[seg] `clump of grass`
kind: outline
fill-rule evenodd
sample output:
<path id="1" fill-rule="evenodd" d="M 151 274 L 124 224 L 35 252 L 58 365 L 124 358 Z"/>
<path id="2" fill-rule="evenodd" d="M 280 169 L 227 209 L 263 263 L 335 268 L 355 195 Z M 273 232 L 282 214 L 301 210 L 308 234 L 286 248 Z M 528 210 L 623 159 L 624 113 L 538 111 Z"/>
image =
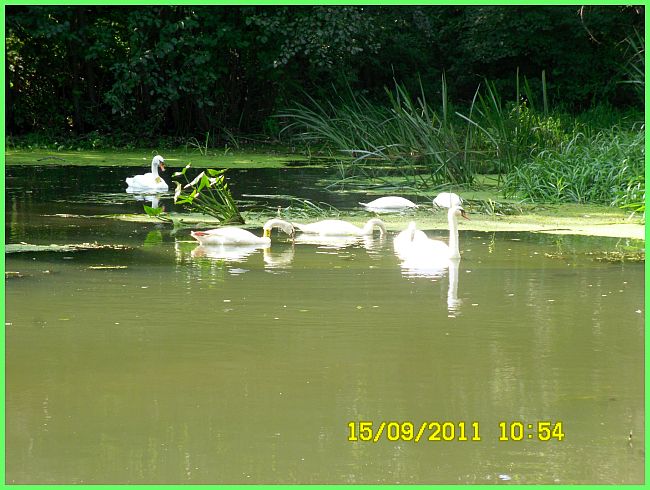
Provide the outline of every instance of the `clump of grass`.
<path id="1" fill-rule="evenodd" d="M 337 208 L 327 203 L 321 202 L 315 202 L 305 199 L 294 197 L 292 197 L 290 204 L 284 208 L 278 207 L 278 216 L 288 220 L 295 219 L 318 218 L 329 218 L 339 216 L 340 212 Z"/>
<path id="2" fill-rule="evenodd" d="M 483 88 L 477 91 L 465 114 L 455 111 L 448 96 L 447 82 L 444 74 L 441 81 L 441 95 L 437 110 L 430 104 L 421 85 L 416 97 L 397 82 L 392 90 L 387 90 L 388 105 L 380 106 L 349 90 L 345 97 L 338 96 L 322 105 L 310 98 L 310 106 L 296 104 L 279 115 L 292 121 L 286 129 L 295 129 L 302 142 L 322 142 L 351 157 L 338 163 L 343 178 L 359 176 L 366 178 L 398 173 L 412 186 L 437 187 L 446 184 L 472 184 L 477 172 L 495 172 L 499 175 L 506 174 L 537 152 L 561 144 L 566 138 L 560 117 L 549 114 L 545 77 L 543 72 L 540 110 L 535 110 L 535 97 L 526 79 L 521 89 L 518 73 L 514 101 L 505 100 L 492 82 L 486 81 Z"/>
<path id="3" fill-rule="evenodd" d="M 186 174 L 191 165 L 189 163 L 182 171 L 174 173 L 174 177 L 182 176 L 186 180 L 185 184 L 175 181 L 176 187 L 174 197 L 174 202 L 182 205 L 192 211 L 203 213 L 217 218 L 221 224 L 244 224 L 245 222 L 237 206 L 225 180 L 225 170 L 206 169 L 190 180 Z"/>
<path id="4" fill-rule="evenodd" d="M 323 105 L 310 98 L 310 106 L 296 104 L 278 115 L 291 121 L 285 130 L 293 129 L 301 142 L 310 144 L 321 142 L 347 156 L 340 164 L 346 176 L 358 174 L 372 178 L 388 172 L 397 173 L 413 184 L 417 182 L 430 186 L 447 182 L 458 183 L 471 183 L 474 176 L 474 171 L 467 142 L 473 130 L 465 127 L 459 129 L 455 123 L 447 95 L 446 81 L 443 76 L 442 87 L 441 113 L 436 112 L 428 103 L 421 86 L 420 95 L 414 98 L 402 85 L 396 84 L 393 91 L 387 90 L 388 106 L 381 106 L 374 104 L 362 95 L 355 94 L 350 90 L 343 96 L 338 96 Z"/>
<path id="5" fill-rule="evenodd" d="M 196 137 L 192 137 L 188 139 L 185 146 L 186 151 L 191 147 L 199 151 L 202 156 L 207 156 L 208 154 L 210 131 L 206 132 L 204 143 L 201 143 Z"/>
<path id="6" fill-rule="evenodd" d="M 559 148 L 541 151 L 528 162 L 513 169 L 505 178 L 503 189 L 506 196 L 515 196 L 532 201 L 556 202 L 597 203 L 620 206 L 632 204 L 644 200 L 645 190 L 644 161 L 645 155 L 644 136 L 643 132 L 622 130 L 618 128 L 600 131 L 590 138 L 581 133 L 576 133 L 570 141 Z"/>
<path id="7" fill-rule="evenodd" d="M 277 217 L 288 221 L 308 219 L 323 219 L 336 217 L 340 215 L 340 210 L 330 204 L 322 202 L 317 202 L 293 196 L 285 195 L 257 195 L 254 197 L 267 197 L 276 200 L 278 199 L 284 201 L 283 205 L 279 205 L 275 207 L 267 203 L 262 206 L 256 206 L 254 210 L 247 210 L 247 218 L 252 219 L 264 220 L 268 219 L 270 213 L 275 212 Z"/>
<path id="8" fill-rule="evenodd" d="M 558 146 L 568 139 L 560 115 L 549 113 L 545 72 L 542 72 L 542 81 L 541 102 L 537 103 L 539 97 L 531 90 L 528 80 L 524 78 L 522 88 L 519 74 L 517 71 L 515 96 L 513 100 L 505 100 L 493 82 L 486 79 L 483 90 L 477 90 L 476 102 L 471 105 L 475 114 L 459 115 L 478 130 L 476 138 L 476 151 L 483 155 L 483 160 L 478 169 L 483 172 L 496 173 L 499 177 L 508 173 L 540 151 Z"/>
<path id="9" fill-rule="evenodd" d="M 627 79 L 622 83 L 631 83 L 639 97 L 643 102 L 645 95 L 645 35 L 635 30 L 634 34 L 627 37 L 626 40 L 628 47 L 626 55 L 627 58 L 622 70 Z"/>

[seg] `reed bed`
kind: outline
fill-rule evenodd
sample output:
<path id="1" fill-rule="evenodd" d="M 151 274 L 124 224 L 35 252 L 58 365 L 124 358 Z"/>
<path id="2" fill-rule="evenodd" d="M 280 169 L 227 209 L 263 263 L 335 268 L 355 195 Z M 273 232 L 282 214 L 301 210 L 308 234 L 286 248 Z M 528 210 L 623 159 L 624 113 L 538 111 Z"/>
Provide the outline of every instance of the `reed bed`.
<path id="1" fill-rule="evenodd" d="M 441 83 L 441 96 L 435 109 L 421 88 L 416 97 L 399 84 L 386 92 L 387 102 L 381 106 L 350 90 L 323 103 L 310 99 L 308 104 L 295 104 L 278 115 L 289 122 L 285 128 L 303 143 L 324 146 L 342 156 L 337 163 L 342 181 L 350 182 L 357 178 L 374 179 L 401 177 L 405 187 L 428 190 L 448 186 L 472 186 L 478 173 L 497 173 L 497 184 L 504 195 L 532 201 L 556 202 L 601 203 L 641 210 L 645 199 L 644 146 L 644 125 L 616 125 L 603 128 L 602 123 L 588 124 L 591 116 L 601 122 L 621 119 L 611 108 L 593 110 L 591 115 L 577 118 L 549 108 L 545 78 L 543 72 L 541 94 L 534 94 L 527 80 L 516 77 L 516 92 L 513 100 L 506 100 L 493 83 L 486 81 L 477 91 L 469 106 L 461 110 L 454 107 L 448 97 L 447 83 L 443 75 Z"/>

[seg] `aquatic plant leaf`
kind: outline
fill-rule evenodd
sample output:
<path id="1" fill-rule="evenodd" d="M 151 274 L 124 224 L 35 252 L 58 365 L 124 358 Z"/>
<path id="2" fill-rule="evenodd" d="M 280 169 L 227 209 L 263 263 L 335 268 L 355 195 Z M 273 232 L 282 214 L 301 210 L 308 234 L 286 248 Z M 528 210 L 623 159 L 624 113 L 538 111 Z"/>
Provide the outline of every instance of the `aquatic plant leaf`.
<path id="1" fill-rule="evenodd" d="M 158 217 L 164 212 L 163 208 L 155 208 L 145 205 L 143 205 L 144 210 L 147 215 L 154 217 Z"/>
<path id="2" fill-rule="evenodd" d="M 230 192 L 224 176 L 225 170 L 207 169 L 201 172 L 184 186 L 176 181 L 175 203 L 183 205 L 190 210 L 215 217 L 222 223 L 234 223 L 243 224 L 244 220 Z"/>
<path id="3" fill-rule="evenodd" d="M 224 174 L 225 173 L 225 169 L 218 169 L 220 170 L 214 169 L 206 169 L 206 173 L 207 172 L 209 176 L 214 177 L 220 176 Z"/>
<path id="4" fill-rule="evenodd" d="M 176 203 L 178 199 L 181 194 L 182 190 L 182 185 L 178 182 L 173 182 L 176 184 L 176 188 L 174 194 L 174 203 Z"/>

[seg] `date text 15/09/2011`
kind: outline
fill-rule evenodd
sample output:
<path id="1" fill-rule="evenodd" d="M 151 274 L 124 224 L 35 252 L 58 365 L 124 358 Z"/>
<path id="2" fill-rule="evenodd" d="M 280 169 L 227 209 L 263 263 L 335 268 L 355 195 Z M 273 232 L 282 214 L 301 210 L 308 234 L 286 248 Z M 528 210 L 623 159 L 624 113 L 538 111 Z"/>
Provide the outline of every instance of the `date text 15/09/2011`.
<path id="1" fill-rule="evenodd" d="M 348 437 L 349 441 L 377 442 L 383 438 L 389 441 L 396 441 L 400 440 L 409 442 L 432 441 L 481 441 L 480 424 L 476 421 L 469 422 L 461 421 L 454 422 L 448 421 L 427 421 L 417 424 L 410 422 L 384 421 L 376 424 L 371 421 L 350 421 L 348 425 L 349 432 Z M 529 423 L 518 421 L 505 422 L 505 420 L 498 423 L 499 434 L 498 441 L 511 441 L 534 440 L 545 441 L 556 440 L 561 442 L 564 438 L 563 425 L 562 421 L 538 421 L 534 423 Z"/>

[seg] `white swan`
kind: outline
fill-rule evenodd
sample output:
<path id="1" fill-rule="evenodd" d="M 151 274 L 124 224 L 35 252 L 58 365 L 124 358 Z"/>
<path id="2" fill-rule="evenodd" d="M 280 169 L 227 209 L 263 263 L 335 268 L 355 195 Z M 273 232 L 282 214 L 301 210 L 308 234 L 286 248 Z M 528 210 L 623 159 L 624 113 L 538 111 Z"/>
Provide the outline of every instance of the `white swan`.
<path id="1" fill-rule="evenodd" d="M 363 228 L 361 228 L 349 222 L 341 220 L 324 220 L 309 224 L 292 223 L 296 228 L 304 233 L 315 234 L 323 236 L 363 236 L 372 235 L 375 227 L 379 228 L 381 236 L 386 234 L 385 224 L 379 219 L 374 218 L 367 221 Z"/>
<path id="2" fill-rule="evenodd" d="M 280 228 L 285 234 L 294 235 L 294 228 L 290 222 L 275 218 L 266 222 L 263 227 L 263 236 L 259 237 L 248 231 L 237 227 L 231 226 L 202 231 L 192 231 L 191 236 L 197 240 L 202 245 L 263 245 L 270 246 L 271 242 L 270 236 L 272 228 Z"/>
<path id="3" fill-rule="evenodd" d="M 411 221 L 406 229 L 397 234 L 393 240 L 394 249 L 396 254 L 403 259 L 406 257 L 411 249 L 413 241 L 417 239 L 420 240 L 424 240 L 428 239 L 427 235 L 422 231 L 417 229 L 415 221 Z"/>
<path id="4" fill-rule="evenodd" d="M 368 203 L 359 202 L 359 204 L 365 207 L 367 211 L 380 212 L 395 212 L 418 207 L 418 205 L 407 199 L 396 196 L 389 196 L 376 199 Z"/>
<path id="5" fill-rule="evenodd" d="M 454 206 L 462 207 L 462 198 L 456 194 L 447 192 L 442 192 L 433 199 L 433 203 L 434 207 L 443 208 L 450 208 Z"/>
<path id="6" fill-rule="evenodd" d="M 164 171 L 164 157 L 157 155 L 153 157 L 151 165 L 151 172 L 139 175 L 135 175 L 134 177 L 126 178 L 126 182 L 128 187 L 127 192 L 140 191 L 146 191 L 163 192 L 168 190 L 168 185 L 158 174 L 158 166 Z"/>
<path id="7" fill-rule="evenodd" d="M 435 264 L 451 259 L 460 258 L 458 234 L 458 216 L 468 219 L 464 209 L 459 206 L 454 206 L 448 210 L 449 240 L 448 244 L 438 240 L 433 240 L 429 238 L 422 232 L 416 229 L 412 222 L 405 232 L 400 233 L 395 240 L 399 240 L 398 246 L 394 243 L 395 251 L 404 262 L 406 267 L 414 267 L 418 265 Z M 409 244 L 408 237 L 412 237 Z"/>

